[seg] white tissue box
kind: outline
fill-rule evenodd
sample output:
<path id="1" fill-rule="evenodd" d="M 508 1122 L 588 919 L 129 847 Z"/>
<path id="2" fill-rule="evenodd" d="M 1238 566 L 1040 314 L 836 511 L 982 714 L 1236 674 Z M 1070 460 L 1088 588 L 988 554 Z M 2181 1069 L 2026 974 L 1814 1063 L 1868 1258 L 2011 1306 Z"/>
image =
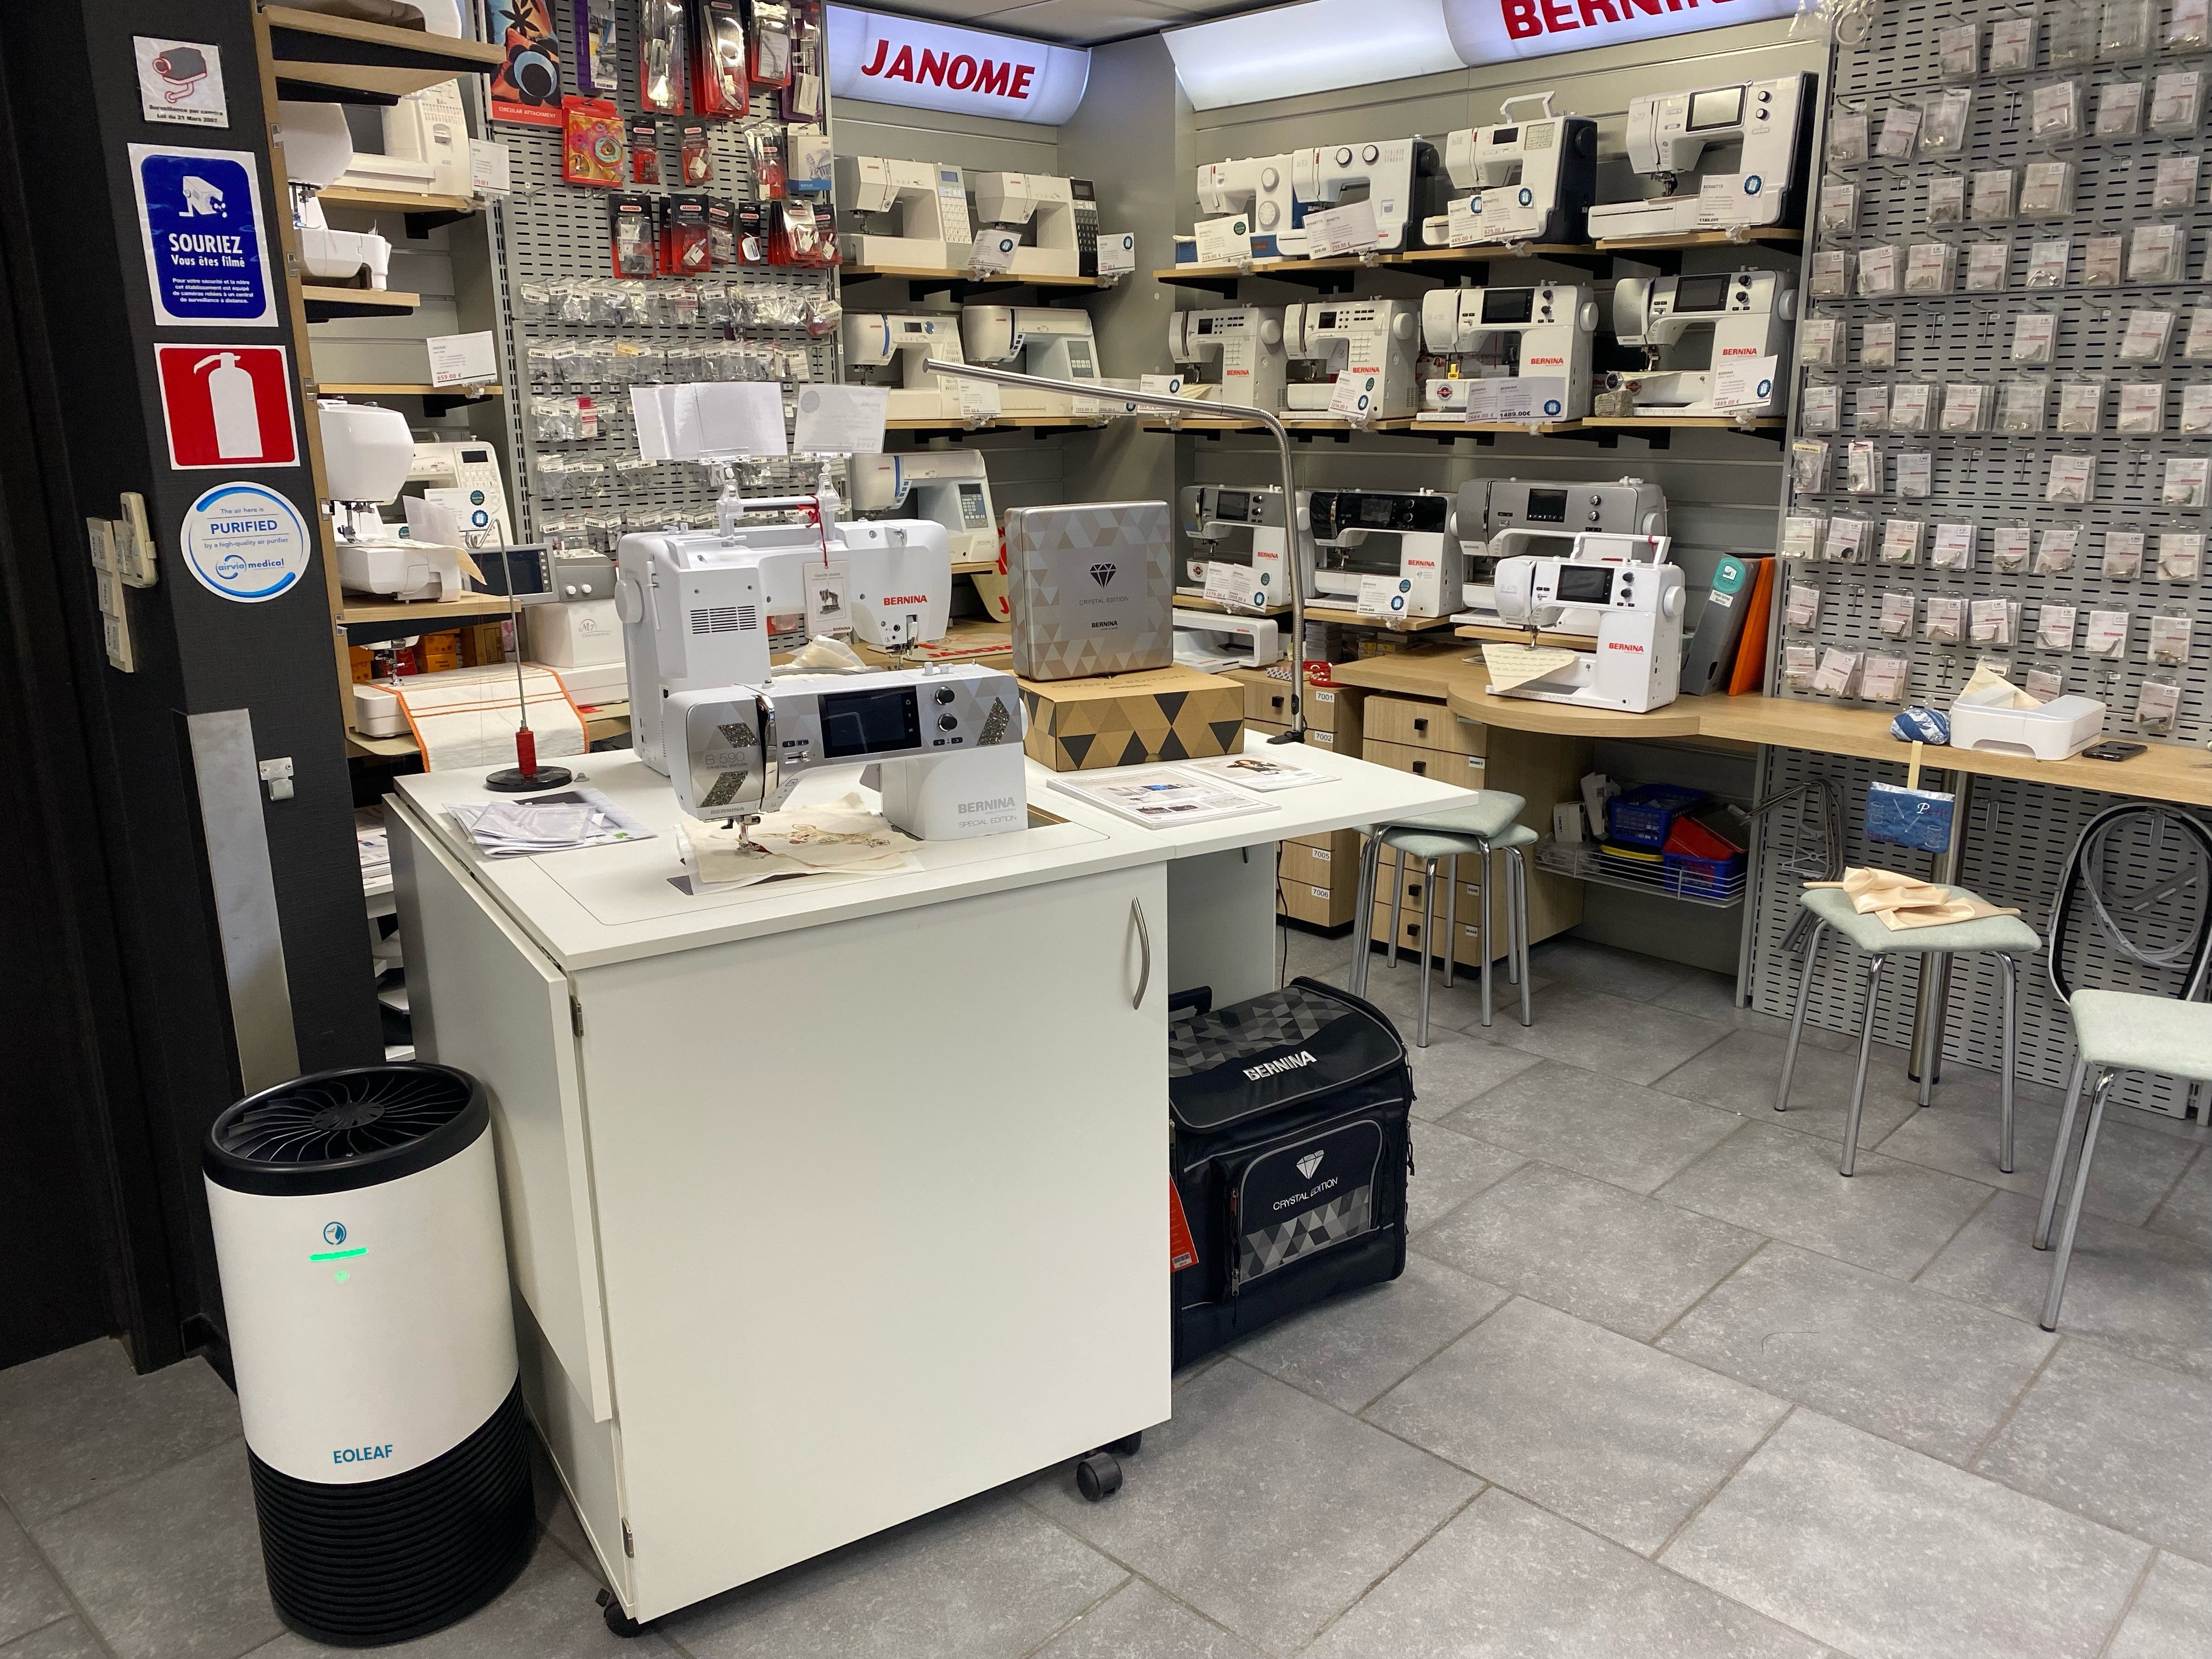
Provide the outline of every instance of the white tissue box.
<path id="1" fill-rule="evenodd" d="M 2033 708 L 2021 709 L 1955 702 L 1949 709 L 1952 748 L 2024 754 L 2042 760 L 2058 760 L 2077 754 L 2102 738 L 2108 709 L 2100 700 L 2069 695 Z"/>

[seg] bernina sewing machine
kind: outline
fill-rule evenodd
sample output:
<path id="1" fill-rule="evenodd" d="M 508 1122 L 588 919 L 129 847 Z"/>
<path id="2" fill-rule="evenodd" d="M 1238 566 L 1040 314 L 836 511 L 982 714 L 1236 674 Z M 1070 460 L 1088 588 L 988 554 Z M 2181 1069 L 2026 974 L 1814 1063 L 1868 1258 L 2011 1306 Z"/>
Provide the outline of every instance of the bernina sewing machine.
<path id="1" fill-rule="evenodd" d="M 960 331 L 967 362 L 981 365 L 1010 364 L 1024 374 L 1066 380 L 1092 381 L 1099 380 L 1092 322 L 1089 313 L 1075 309 L 970 305 L 962 310 Z M 1017 386 L 1000 387 L 1001 410 L 1005 415 L 1066 418 L 1076 413 L 1073 396 Z"/>
<path id="2" fill-rule="evenodd" d="M 1492 694 L 1638 714 L 1665 707 L 1679 695 L 1682 654 L 1681 623 L 1685 600 L 1684 573 L 1667 561 L 1670 544 L 1666 537 L 1627 538 L 1648 543 L 1649 562 L 1613 563 L 1584 556 L 1584 543 L 1599 538 L 1578 535 L 1573 553 L 1565 557 L 1511 556 L 1499 561 L 1496 572 L 1498 609 L 1507 625 L 1552 630 L 1571 607 L 1592 607 L 1598 616 L 1594 649 L 1572 652 L 1572 660 L 1549 673 Z"/>
<path id="3" fill-rule="evenodd" d="M 1436 169 L 1435 147 L 1416 138 L 1324 147 L 1292 152 L 1291 179 L 1293 195 L 1306 214 L 1364 198 L 1370 204 L 1376 227 L 1373 252 L 1393 252 L 1405 248 L 1420 201 L 1419 191 Z"/>
<path id="4" fill-rule="evenodd" d="M 1291 366 L 1286 371 L 1284 407 L 1291 413 L 1322 413 L 1327 411 L 1338 374 L 1376 374 L 1379 378 L 1371 413 L 1381 418 L 1413 415 L 1418 401 L 1417 349 L 1418 319 L 1413 301 L 1366 299 L 1313 302 L 1286 307 L 1284 316 L 1284 349 Z"/>
<path id="5" fill-rule="evenodd" d="M 964 839 L 1018 830 L 1027 826 L 1023 713 L 1017 681 L 1005 671 L 963 665 L 672 691 L 661 712 L 669 745 L 669 774 L 683 811 L 696 819 L 750 819 L 782 807 L 802 779 L 831 768 L 879 767 L 882 812 L 895 826 L 923 841 Z"/>
<path id="6" fill-rule="evenodd" d="M 1797 296 L 1776 271 L 1743 270 L 1733 273 L 1620 280 L 1615 286 L 1613 303 L 1614 331 L 1621 345 L 1644 347 L 1649 365 L 1644 372 L 1610 372 L 1595 404 L 1600 416 L 1762 416 L 1780 413 L 1782 375 Z M 1775 371 L 1765 377 L 1763 395 L 1756 384 L 1739 389 L 1747 400 L 1723 404 L 1717 396 L 1720 371 L 1733 367 L 1749 370 L 1762 359 L 1776 359 Z"/>
<path id="7" fill-rule="evenodd" d="M 1077 276 L 1082 274 L 1082 236 L 1079 227 L 1075 187 L 1081 185 L 1085 202 L 1092 199 L 1089 182 L 1046 175 L 1006 172 L 982 172 L 972 175 L 977 216 L 986 227 L 1030 230 L 1033 240 L 1015 250 L 1011 273 L 1020 276 Z M 1096 275 L 1096 213 L 1091 228 L 1092 273 Z M 963 249 L 959 263 L 966 263 L 968 250 Z"/>
<path id="8" fill-rule="evenodd" d="M 848 310 L 842 321 L 844 364 L 859 384 L 880 384 L 864 370 L 896 369 L 898 379 L 890 388 L 886 415 L 892 419 L 957 418 L 961 413 L 957 384 L 951 378 L 929 374 L 922 366 L 932 356 L 945 362 L 962 362 L 958 319 L 951 313 L 882 313 Z"/>
<path id="9" fill-rule="evenodd" d="M 614 599 L 623 629 L 635 750 L 645 763 L 665 775 L 671 763 L 664 714 L 675 693 L 768 683 L 773 632 L 792 649 L 805 642 L 808 580 L 828 563 L 845 564 L 848 586 L 842 598 L 856 640 L 882 650 L 896 650 L 941 638 L 947 625 L 952 579 L 947 533 L 942 524 L 920 520 L 840 522 L 834 494 L 744 501 L 726 488 L 714 530 L 672 529 L 625 535 L 618 544 Z M 743 525 L 745 515 L 801 508 L 817 508 L 822 523 Z"/>
<path id="10" fill-rule="evenodd" d="M 1660 195 L 1636 201 L 1593 205 L 1588 212 L 1588 231 L 1594 239 L 1627 238 L 1791 223 L 1802 215 L 1802 183 L 1808 164 L 1812 111 L 1811 76 L 1802 73 L 1770 79 L 1637 97 L 1631 101 L 1626 125 L 1628 158 L 1633 171 L 1658 183 Z M 1734 170 L 1693 173 L 1708 151 L 1720 146 L 1737 149 Z"/>
<path id="11" fill-rule="evenodd" d="M 1589 412 L 1593 341 L 1599 310 L 1589 287 L 1546 283 L 1535 287 L 1446 289 L 1431 292 L 1422 301 L 1422 334 L 1427 353 L 1448 361 L 1448 376 L 1424 380 L 1421 421 L 1542 422 L 1580 420 Z"/>
<path id="12" fill-rule="evenodd" d="M 1316 548 L 1307 595 L 1309 607 L 1352 610 L 1395 619 L 1443 617 L 1449 609 L 1446 573 L 1459 574 L 1458 544 L 1450 531 L 1452 497 L 1432 492 L 1320 491 L 1312 492 L 1307 514 Z"/>
<path id="13" fill-rule="evenodd" d="M 1244 307 L 1175 312 L 1170 318 L 1168 335 L 1170 356 L 1176 362 L 1203 368 L 1218 362 L 1218 380 L 1201 381 L 1195 374 L 1185 378 L 1184 394 L 1201 397 L 1216 392 L 1223 403 L 1273 410 L 1282 407 L 1285 375 L 1282 309 Z"/>
<path id="14" fill-rule="evenodd" d="M 1205 164 L 1197 169 L 1196 198 L 1200 214 L 1210 216 L 1245 213 L 1249 219 L 1253 257 L 1256 258 L 1303 257 L 1307 241 L 1300 228 L 1304 213 L 1291 188 L 1292 155 L 1287 154 Z"/>
<path id="15" fill-rule="evenodd" d="M 1500 557 L 1515 556 L 1546 541 L 1575 543 L 1588 532 L 1587 555 L 1604 562 L 1620 562 L 1629 556 L 1621 544 L 1668 536 L 1668 526 L 1666 500 L 1658 485 L 1631 476 L 1613 482 L 1559 483 L 1509 478 L 1471 480 L 1461 485 L 1450 526 L 1464 555 L 1465 578 L 1462 602 L 1467 608 L 1455 621 L 1496 625 L 1500 622 L 1494 589 L 1494 567 Z M 1570 615 L 1552 631 L 1595 633 L 1595 618 Z"/>
<path id="16" fill-rule="evenodd" d="M 973 246 L 963 174 L 958 167 L 868 156 L 839 156 L 836 164 L 837 190 L 849 213 L 864 222 L 890 215 L 896 228 L 887 234 L 866 229 L 840 232 L 839 243 L 843 258 L 849 263 L 936 270 L 965 266 Z"/>
<path id="17" fill-rule="evenodd" d="M 1443 154 L 1444 170 L 1454 189 L 1474 192 L 1457 203 L 1476 216 L 1476 235 L 1467 246 L 1508 242 L 1579 243 L 1586 240 L 1586 216 L 1595 192 L 1596 122 L 1588 118 L 1553 114 L 1553 91 L 1505 99 L 1500 107 L 1500 120 L 1510 123 L 1516 105 L 1540 104 L 1541 115 L 1514 125 L 1455 131 L 1448 136 Z M 1450 245 L 1449 213 L 1424 219 L 1423 240 L 1433 247 Z"/>
<path id="18" fill-rule="evenodd" d="M 898 454 L 855 455 L 852 458 L 853 507 L 858 513 L 888 512 L 906 507 L 911 497 L 915 515 L 943 526 L 948 536 L 951 558 L 954 562 L 997 558 L 997 523 L 982 455 L 973 450 L 916 450 Z"/>
<path id="19" fill-rule="evenodd" d="M 1183 562 L 1178 592 L 1206 597 L 1211 566 L 1237 565 L 1246 573 L 1245 591 L 1236 602 L 1255 611 L 1288 606 L 1294 574 L 1288 566 L 1280 487 L 1243 488 L 1208 484 L 1185 486 L 1180 498 L 1182 527 L 1193 549 Z M 1299 571 L 1310 569 L 1314 548 L 1308 520 L 1309 494 L 1301 491 L 1295 514 L 1299 528 Z M 1242 532 L 1248 536 L 1248 546 L 1242 553 L 1223 544 Z"/>

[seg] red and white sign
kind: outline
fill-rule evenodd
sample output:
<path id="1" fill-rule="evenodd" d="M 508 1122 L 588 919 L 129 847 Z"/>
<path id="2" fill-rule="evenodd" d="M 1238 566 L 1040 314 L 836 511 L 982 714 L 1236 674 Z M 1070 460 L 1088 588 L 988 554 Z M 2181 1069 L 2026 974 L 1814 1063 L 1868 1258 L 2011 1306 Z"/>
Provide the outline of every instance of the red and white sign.
<path id="1" fill-rule="evenodd" d="M 1057 125 L 1073 115 L 1086 85 L 1090 57 L 1086 51 L 832 4 L 826 8 L 829 81 L 833 95 L 907 106 Z"/>
<path id="2" fill-rule="evenodd" d="M 1452 45 L 1463 62 L 1474 65 L 1537 57 L 1790 16 L 1797 10 L 1797 0 L 1441 0 Z"/>
<path id="3" fill-rule="evenodd" d="M 181 470 L 297 466 L 301 463 L 291 375 L 287 349 L 278 345 L 165 344 L 155 348 L 171 466 Z"/>

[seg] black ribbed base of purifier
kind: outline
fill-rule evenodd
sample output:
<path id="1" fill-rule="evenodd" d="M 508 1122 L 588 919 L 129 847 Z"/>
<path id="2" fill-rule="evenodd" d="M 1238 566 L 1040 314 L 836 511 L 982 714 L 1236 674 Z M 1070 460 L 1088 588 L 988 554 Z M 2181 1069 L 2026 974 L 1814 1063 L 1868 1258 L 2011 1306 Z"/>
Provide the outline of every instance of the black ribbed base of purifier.
<path id="1" fill-rule="evenodd" d="M 453 1623 L 493 1600 L 515 1578 L 532 1554 L 534 1525 L 527 1425 L 519 1381 L 497 1410 L 464 1441 L 428 1464 L 388 1479 L 350 1485 L 310 1482 L 283 1474 L 249 1454 L 268 1583 L 275 1608 L 286 1626 L 302 1635 L 332 1646 L 373 1646 L 418 1638 Z"/>

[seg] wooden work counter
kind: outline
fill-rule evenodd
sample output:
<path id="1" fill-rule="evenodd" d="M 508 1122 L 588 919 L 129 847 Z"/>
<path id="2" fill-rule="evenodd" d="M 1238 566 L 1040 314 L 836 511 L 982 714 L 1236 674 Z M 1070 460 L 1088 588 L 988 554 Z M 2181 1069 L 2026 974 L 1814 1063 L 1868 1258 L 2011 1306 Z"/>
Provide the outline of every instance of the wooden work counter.
<path id="1" fill-rule="evenodd" d="M 1479 651 L 1459 647 L 1372 658 L 1336 666 L 1335 678 L 1340 686 L 1445 702 L 1460 718 L 1508 729 L 1586 738 L 1699 739 L 1717 744 L 1781 747 L 1856 757 L 1905 762 L 1909 747 L 1889 734 L 1890 714 L 1882 711 L 1759 696 L 1686 697 L 1648 714 L 1628 714 L 1492 695 Z M 1933 748 L 1923 750 L 1923 765 L 1931 769 L 2013 779 L 2212 808 L 2212 757 L 2194 745 L 2151 743 L 2144 754 L 2118 763 L 2076 757 L 2052 763 L 2002 752 Z"/>

